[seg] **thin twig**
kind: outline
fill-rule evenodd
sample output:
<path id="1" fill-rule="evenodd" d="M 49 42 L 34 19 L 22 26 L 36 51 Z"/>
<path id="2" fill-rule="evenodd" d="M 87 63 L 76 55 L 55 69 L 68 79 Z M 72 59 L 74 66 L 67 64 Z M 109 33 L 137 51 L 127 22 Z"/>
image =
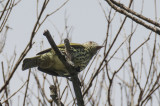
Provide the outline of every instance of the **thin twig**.
<path id="1" fill-rule="evenodd" d="M 112 0 L 105 0 L 111 7 L 120 13 L 126 16 L 131 19 L 135 22 L 139 24 L 152 31 L 158 34 L 159 36 L 160 34 L 160 29 L 156 28 L 157 27 L 152 27 L 152 26 L 147 24 L 141 20 L 140 20 L 137 18 L 131 15 L 124 10 L 120 8 L 118 8 L 110 1 Z"/>
<path id="2" fill-rule="evenodd" d="M 64 106 L 64 104 L 63 104 L 58 96 L 57 89 L 57 87 L 53 85 L 52 85 L 48 88 L 50 88 L 50 95 L 52 99 L 57 105 L 58 106 Z"/>
<path id="3" fill-rule="evenodd" d="M 18 93 L 16 92 L 18 92 L 23 88 L 27 81 L 20 87 L 20 88 L 9 97 L 5 100 L 2 102 L 2 104 L 6 102 L 7 101 L 16 94 Z"/>
<path id="4" fill-rule="evenodd" d="M 29 43 L 27 45 L 24 50 L 21 54 L 18 60 L 13 68 L 13 69 L 10 75 L 6 81 L 6 82 L 0 89 L 0 93 L 4 90 L 2 89 L 6 89 L 5 88 L 9 83 L 11 79 L 14 74 L 20 63 L 29 51 L 32 47 L 32 46 L 34 43 L 32 41 L 36 33 L 35 34 L 36 27 L 37 29 L 38 24 L 43 12 L 44 12 L 44 10 L 47 4 L 46 5 L 46 1 L 48 4 L 48 0 L 45 0 L 43 5 L 39 16 L 32 31 L 32 32 Z"/>
<path id="5" fill-rule="evenodd" d="M 157 22 L 150 19 L 146 17 L 141 14 L 138 13 L 134 11 L 122 4 L 117 2 L 118 1 L 112 0 L 110 0 L 112 3 L 121 8 L 134 15 L 137 16 L 137 17 L 142 19 L 148 22 L 149 23 L 150 23 L 160 28 L 160 24 Z"/>
<path id="6" fill-rule="evenodd" d="M 27 95 L 28 88 L 30 77 L 31 69 L 29 69 L 28 75 L 27 84 L 24 97 L 23 104 L 23 106 L 25 106 L 25 102 Z"/>

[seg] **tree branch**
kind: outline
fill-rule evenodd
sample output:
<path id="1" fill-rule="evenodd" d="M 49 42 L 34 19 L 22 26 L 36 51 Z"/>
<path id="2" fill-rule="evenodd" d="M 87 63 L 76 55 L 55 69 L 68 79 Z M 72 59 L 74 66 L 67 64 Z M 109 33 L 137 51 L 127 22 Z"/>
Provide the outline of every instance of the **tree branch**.
<path id="1" fill-rule="evenodd" d="M 56 86 L 52 85 L 48 88 L 50 88 L 50 92 L 51 94 L 50 95 L 52 99 L 57 105 L 58 106 L 63 106 L 65 105 L 61 102 L 59 96 L 58 98 L 57 90 Z"/>
<path id="2" fill-rule="evenodd" d="M 44 37 L 45 35 L 50 44 L 53 50 L 54 50 L 58 57 L 65 66 L 69 73 L 70 73 L 71 79 L 73 86 L 76 97 L 77 98 L 77 102 L 78 106 L 84 106 L 84 103 L 82 93 L 80 87 L 80 85 L 78 77 L 76 68 L 74 67 L 67 61 L 65 60 L 69 60 L 65 58 L 64 55 L 62 55 L 55 43 L 50 34 L 48 30 L 47 30 L 43 33 Z M 70 48 L 68 47 L 70 47 L 69 41 L 68 43 L 65 39 L 65 46 L 68 53 L 66 54 L 70 54 L 69 51 L 70 53 Z M 68 44 L 69 46 L 67 46 Z"/>
<path id="3" fill-rule="evenodd" d="M 32 46 L 34 43 L 32 41 L 35 36 L 36 32 L 35 32 L 38 26 L 39 20 L 41 19 L 42 13 L 43 13 L 46 6 L 49 1 L 47 0 L 45 0 L 42 7 L 40 14 L 38 17 L 38 18 L 35 24 L 31 34 L 30 40 L 23 51 L 18 59 L 18 60 L 13 68 L 11 73 L 8 78 L 7 80 L 6 78 L 6 81 L 4 85 L 0 88 L 0 94 L 2 92 L 9 83 L 11 79 L 16 71 L 16 70 L 18 67 L 20 63 L 27 54 L 32 47 Z"/>
<path id="4" fill-rule="evenodd" d="M 119 8 L 113 4 L 111 0 L 104 0 L 116 11 L 117 11 L 122 14 L 133 20 L 135 22 L 139 24 L 152 31 L 158 34 L 159 36 L 160 34 L 160 29 L 156 27 L 152 27 L 152 26 L 147 24 L 141 20 L 131 15 L 126 11 L 120 8 Z"/>
<path id="5" fill-rule="evenodd" d="M 160 28 L 160 24 L 159 23 L 152 20 L 134 11 L 122 4 L 117 2 L 118 1 L 112 0 L 111 1 L 112 3 L 121 8 L 134 15 L 137 16 L 137 17 L 142 19 L 143 20 L 147 21 L 147 22 L 152 24 Z"/>

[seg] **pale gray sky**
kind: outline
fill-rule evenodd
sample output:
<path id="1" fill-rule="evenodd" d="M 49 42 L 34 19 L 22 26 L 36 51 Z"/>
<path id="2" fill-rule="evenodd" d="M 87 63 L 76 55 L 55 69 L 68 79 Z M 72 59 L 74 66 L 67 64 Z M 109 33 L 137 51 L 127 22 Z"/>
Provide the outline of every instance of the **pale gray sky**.
<path id="1" fill-rule="evenodd" d="M 64 20 L 66 16 L 68 20 L 68 26 L 73 28 L 71 34 L 72 38 L 72 42 L 81 43 L 88 41 L 94 41 L 101 45 L 105 38 L 106 34 L 107 22 L 105 18 L 104 14 L 99 4 L 100 1 L 106 12 L 106 16 L 108 11 L 110 10 L 110 6 L 106 2 L 102 0 L 70 0 L 63 8 L 47 19 L 38 32 L 33 40 L 35 43 L 33 47 L 27 55 L 26 57 L 36 56 L 34 55 L 41 50 L 39 46 L 42 40 L 44 41 L 44 45 L 43 49 L 49 48 L 50 46 L 47 41 L 43 34 L 44 30 L 48 29 L 54 37 L 55 42 L 58 44 L 60 41 L 58 34 L 54 26 L 58 29 L 60 33 L 64 33 Z M 14 7 L 7 23 L 12 29 L 8 31 L 6 44 L 3 52 L 0 56 L 0 62 L 2 61 L 6 62 L 6 57 L 11 58 L 15 48 L 17 55 L 17 59 L 22 51 L 23 51 L 29 40 L 33 28 L 36 20 L 36 0 L 23 0 L 15 7 Z M 140 44 L 148 37 L 150 31 L 140 25 L 139 25 L 134 35 L 132 44 L 133 46 L 133 50 Z M 16 74 L 11 81 L 10 84 L 13 88 L 11 92 L 13 92 L 19 88 L 23 83 L 18 79 L 21 78 L 25 81 L 27 78 L 27 71 L 21 71 L 21 65 L 19 65 Z M 155 19 L 154 6 L 154 2 L 151 0 L 144 0 L 144 4 L 143 15 L 153 19 Z M 124 41 L 126 36 L 130 35 L 131 21 L 132 20 L 128 19 L 124 26 L 124 28 L 121 33 L 121 37 L 118 38 L 119 42 L 117 42 L 111 54 L 112 54 L 117 47 Z M 125 17 L 117 12 L 111 28 L 111 33 L 114 37 L 110 38 L 112 41 L 119 28 L 121 20 Z M 47 14 L 53 11 L 59 7 L 65 0 L 52 0 L 47 7 L 43 15 L 43 19 L 46 14 Z M 121 60 L 118 61 L 113 59 L 111 62 L 110 67 L 113 70 L 118 68 L 121 64 Z M 141 9 L 142 1 L 135 0 L 134 6 L 134 10 L 140 13 Z M 157 0 L 157 6 L 158 20 L 160 15 L 159 9 L 160 11 L 160 1 Z M 113 97 L 119 95 L 119 90 L 115 88 L 112 90 L 116 89 L 113 93 Z M 18 95 L 21 95 L 21 92 L 13 97 L 16 101 L 13 101 L 13 104 L 16 104 L 17 98 Z M 119 51 L 115 57 L 122 57 L 122 51 Z M 120 99 L 115 100 L 115 105 L 118 106 Z M 149 41 L 149 45 L 153 45 L 153 40 L 151 36 L 151 40 Z M 144 54 L 146 61 L 149 59 L 148 55 Z M 128 1 L 122 0 L 123 3 L 128 5 Z M 138 52 L 134 59 L 136 61 L 140 60 L 137 58 Z M 30 84 L 32 86 L 36 83 L 31 81 Z M 41 4 L 42 4 L 42 0 L 39 0 L 39 4 Z M 118 85 L 118 81 L 116 81 L 114 85 Z M 1 79 L 0 84 L 1 86 L 3 83 Z M 126 48 L 126 44 L 124 44 L 123 48 Z M 121 75 L 124 73 L 120 72 L 120 74 Z M 42 7 L 39 5 L 39 9 Z M 134 22 L 134 28 L 136 25 Z M 0 79 L 2 76 L 0 73 Z M 123 49 L 125 53 L 126 50 Z M 13 87 L 12 85 L 17 85 Z M 45 88 L 48 89 L 48 86 Z M 48 96 L 49 98 L 49 91 Z M 158 38 L 159 40 L 159 35 Z M 6 63 L 5 65 L 6 68 Z"/>

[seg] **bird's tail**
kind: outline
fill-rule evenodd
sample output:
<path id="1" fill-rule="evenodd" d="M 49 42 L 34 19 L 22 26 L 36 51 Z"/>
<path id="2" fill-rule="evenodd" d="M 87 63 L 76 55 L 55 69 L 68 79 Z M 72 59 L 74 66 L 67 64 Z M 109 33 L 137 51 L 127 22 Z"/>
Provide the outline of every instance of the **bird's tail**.
<path id="1" fill-rule="evenodd" d="M 30 58 L 25 58 L 23 61 L 22 70 L 24 70 L 38 66 L 38 60 L 40 57 L 41 56 L 38 56 Z"/>

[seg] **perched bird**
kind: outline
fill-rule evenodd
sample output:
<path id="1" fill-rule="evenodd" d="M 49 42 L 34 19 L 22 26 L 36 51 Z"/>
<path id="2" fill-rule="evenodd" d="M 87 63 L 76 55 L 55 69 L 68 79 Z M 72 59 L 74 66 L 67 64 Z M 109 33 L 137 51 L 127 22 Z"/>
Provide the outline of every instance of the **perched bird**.
<path id="1" fill-rule="evenodd" d="M 25 58 L 23 62 L 22 69 L 23 70 L 30 69 L 28 68 L 38 67 L 38 71 L 39 70 L 43 72 L 50 73 L 55 76 L 59 76 L 68 77 L 69 75 L 68 71 L 67 70 L 63 64 L 59 59 L 55 52 L 52 48 L 48 48 L 50 49 L 47 49 L 38 53 L 37 56 L 29 58 Z M 103 47 L 104 46 L 98 46 L 98 44 L 92 41 L 87 42 L 82 44 L 73 43 L 70 43 L 71 49 L 71 54 L 73 58 L 72 61 L 73 62 L 75 67 L 80 69 L 79 70 L 81 71 L 87 66 L 89 62 L 92 58 L 97 52 L 99 49 Z M 63 55 L 66 55 L 65 50 L 65 45 L 63 44 L 61 44 L 57 46 L 60 51 Z"/>

